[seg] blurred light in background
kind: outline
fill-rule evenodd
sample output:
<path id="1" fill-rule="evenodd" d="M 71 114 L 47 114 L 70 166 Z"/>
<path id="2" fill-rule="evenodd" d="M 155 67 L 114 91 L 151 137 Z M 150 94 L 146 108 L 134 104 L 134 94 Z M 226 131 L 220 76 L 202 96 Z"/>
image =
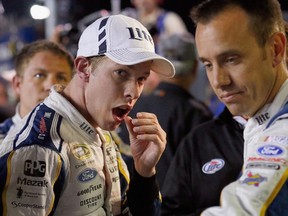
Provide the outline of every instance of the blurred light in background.
<path id="1" fill-rule="evenodd" d="M 33 5 L 30 10 L 30 13 L 33 19 L 45 19 L 49 17 L 50 13 L 50 12 L 49 8 L 44 6 L 38 5 Z"/>

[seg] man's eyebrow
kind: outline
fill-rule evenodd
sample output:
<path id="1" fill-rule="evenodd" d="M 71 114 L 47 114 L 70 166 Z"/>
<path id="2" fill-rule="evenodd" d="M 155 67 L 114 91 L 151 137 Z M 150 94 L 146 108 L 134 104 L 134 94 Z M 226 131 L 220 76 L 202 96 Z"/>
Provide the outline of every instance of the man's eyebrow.
<path id="1" fill-rule="evenodd" d="M 132 69 L 136 67 L 136 65 L 122 65 L 130 69 Z M 144 73 L 148 76 L 152 73 L 149 71 L 153 70 L 152 71 L 154 70 L 150 69 L 146 72 Z"/>
<path id="2" fill-rule="evenodd" d="M 150 76 L 151 72 L 150 70 L 145 73 L 147 76 Z M 154 73 L 155 73 L 155 72 L 154 71 Z"/>
<path id="3" fill-rule="evenodd" d="M 46 68 L 38 67 L 34 69 L 34 71 L 39 72 L 48 73 L 49 72 Z"/>
<path id="4" fill-rule="evenodd" d="M 217 59 L 221 59 L 227 57 L 227 56 L 236 55 L 240 55 L 240 52 L 238 50 L 232 49 L 233 50 L 228 50 L 221 53 L 216 56 Z M 199 55 L 199 59 L 201 62 L 210 61 L 204 57 L 200 57 Z"/>
<path id="5" fill-rule="evenodd" d="M 206 61 L 206 59 L 202 57 L 199 57 L 199 60 L 202 62 Z"/>
<path id="6" fill-rule="evenodd" d="M 68 72 L 62 71 L 57 71 L 56 74 L 61 75 L 70 75 L 66 73 Z"/>

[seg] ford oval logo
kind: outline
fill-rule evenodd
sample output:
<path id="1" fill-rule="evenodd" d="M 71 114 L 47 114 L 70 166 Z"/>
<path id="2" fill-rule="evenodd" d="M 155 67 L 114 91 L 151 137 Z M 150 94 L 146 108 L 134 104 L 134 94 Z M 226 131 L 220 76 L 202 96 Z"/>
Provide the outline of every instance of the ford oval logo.
<path id="1" fill-rule="evenodd" d="M 95 178 L 97 174 L 96 170 L 88 168 L 89 169 L 86 169 L 79 174 L 78 176 L 78 180 L 81 182 L 87 182 Z"/>
<path id="2" fill-rule="evenodd" d="M 224 160 L 220 159 L 212 159 L 212 160 L 204 164 L 202 168 L 202 171 L 207 174 L 213 174 L 220 170 L 224 167 L 225 163 Z"/>
<path id="3" fill-rule="evenodd" d="M 282 148 L 279 147 L 274 145 L 267 145 L 260 147 L 256 150 L 259 152 L 257 153 L 263 156 L 277 156 L 282 154 L 283 152 Z"/>

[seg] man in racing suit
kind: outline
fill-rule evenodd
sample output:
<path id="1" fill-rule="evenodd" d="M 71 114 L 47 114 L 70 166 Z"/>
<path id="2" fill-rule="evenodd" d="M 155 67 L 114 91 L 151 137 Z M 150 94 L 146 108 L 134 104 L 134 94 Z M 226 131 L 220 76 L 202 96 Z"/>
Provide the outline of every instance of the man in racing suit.
<path id="1" fill-rule="evenodd" d="M 164 150 L 166 142 L 166 134 L 160 126 L 155 115 L 150 113 L 138 113 L 137 117 L 133 119 L 127 115 L 141 94 L 145 81 L 149 75 L 151 70 L 166 76 L 173 76 L 175 72 L 172 63 L 155 53 L 152 39 L 145 27 L 134 19 L 121 15 L 114 15 L 98 19 L 87 28 L 82 34 L 79 43 L 79 47 L 75 61 L 76 73 L 69 84 L 65 87 L 61 86 L 54 86 L 49 96 L 30 113 L 25 122 L 13 129 L 13 133 L 9 133 L 0 147 L 0 190 L 1 194 L 0 203 L 0 215 L 156 215 L 160 203 L 159 192 L 155 178 L 157 162 Z M 115 143 L 108 132 L 116 129 L 123 120 L 126 124 L 130 135 L 131 147 L 135 168 L 130 181 L 130 176 Z"/>
<path id="2" fill-rule="evenodd" d="M 287 181 L 288 173 L 287 163 L 288 159 L 288 111 L 287 107 L 288 97 L 288 91 L 287 70 L 285 62 L 286 42 L 281 8 L 278 0 L 256 0 L 252 2 L 247 0 L 211 0 L 203 2 L 192 10 L 192 18 L 197 25 L 195 36 L 199 57 L 205 66 L 208 78 L 213 89 L 217 96 L 227 107 L 233 115 L 242 116 L 248 119 L 244 132 L 244 140 L 243 167 L 241 175 L 237 181 L 231 183 L 222 190 L 220 205 L 204 210 L 201 215 L 205 216 L 212 215 L 230 216 L 249 215 L 288 215 L 288 185 Z"/>
<path id="3" fill-rule="evenodd" d="M 73 61 L 73 57 L 61 46 L 53 42 L 46 40 L 37 40 L 23 47 L 16 56 L 15 63 L 15 69 L 16 73 L 12 80 L 12 86 L 14 91 L 20 99 L 16 107 L 16 111 L 14 116 L 5 120 L 5 121 L 0 124 L 0 143 L 1 143 L 11 128 L 21 122 L 22 118 L 32 111 L 34 107 L 44 100 L 48 95 L 51 88 L 54 84 L 59 84 L 66 85 L 72 79 L 74 66 Z"/>

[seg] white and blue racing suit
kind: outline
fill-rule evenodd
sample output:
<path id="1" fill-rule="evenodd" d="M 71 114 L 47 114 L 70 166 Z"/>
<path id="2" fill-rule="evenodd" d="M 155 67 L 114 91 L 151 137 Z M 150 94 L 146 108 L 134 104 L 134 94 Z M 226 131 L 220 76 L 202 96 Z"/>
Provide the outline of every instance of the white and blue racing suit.
<path id="1" fill-rule="evenodd" d="M 271 104 L 268 104 L 264 107 L 251 118 L 247 122 L 244 132 L 244 163 L 241 177 L 237 181 L 230 184 L 223 189 L 221 196 L 221 206 L 208 208 L 200 215 L 205 216 L 217 215 L 238 216 L 247 215 L 260 216 L 258 215 L 281 216 L 288 215 L 288 183 L 287 179 L 288 175 L 288 89 L 288 81 L 286 80 Z"/>
<path id="2" fill-rule="evenodd" d="M 126 165 L 123 161 L 117 146 L 111 137 L 109 132 L 93 128 L 79 112 L 60 94 L 53 88 L 49 96 L 30 113 L 24 124 L 17 125 L 7 136 L 0 146 L 0 215 L 67 215 L 71 216 L 110 215 L 154 215 L 160 204 L 159 197 L 159 191 L 156 183 L 155 176 L 148 178 L 141 177 L 136 171 L 130 180 Z"/>
<path id="3" fill-rule="evenodd" d="M 16 124 L 20 123 L 22 119 L 19 113 L 20 106 L 18 102 L 16 109 L 16 111 L 15 115 L 10 118 L 7 119 L 0 124 L 0 145 L 4 139 L 9 132 L 9 131 L 13 129 Z"/>

